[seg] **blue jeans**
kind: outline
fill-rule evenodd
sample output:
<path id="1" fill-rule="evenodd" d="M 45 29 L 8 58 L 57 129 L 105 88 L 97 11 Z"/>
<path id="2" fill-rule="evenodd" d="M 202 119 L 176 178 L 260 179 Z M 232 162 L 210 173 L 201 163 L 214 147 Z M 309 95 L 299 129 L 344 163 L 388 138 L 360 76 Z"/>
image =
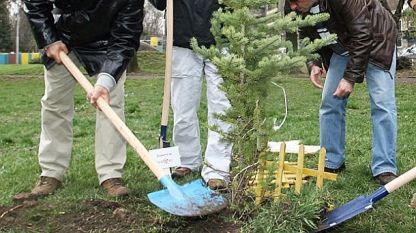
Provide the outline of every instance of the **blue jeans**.
<path id="1" fill-rule="evenodd" d="M 383 70 L 375 65 L 369 64 L 367 69 L 366 76 L 367 87 L 371 102 L 372 134 L 373 134 L 372 149 L 372 162 L 371 166 L 373 177 L 385 172 L 391 172 L 397 175 L 396 158 L 397 118 L 395 99 L 395 84 L 396 62 L 396 57 L 394 52 L 392 65 L 389 71 Z M 327 152 L 326 161 L 326 167 L 333 169 L 339 168 L 345 162 L 345 122 L 346 108 L 348 97 L 344 98 L 340 98 L 333 95 L 339 83 L 343 76 L 348 61 L 348 57 L 333 54 L 327 74 L 322 95 L 322 101 L 320 109 L 320 142 L 321 146 L 326 148 Z"/>

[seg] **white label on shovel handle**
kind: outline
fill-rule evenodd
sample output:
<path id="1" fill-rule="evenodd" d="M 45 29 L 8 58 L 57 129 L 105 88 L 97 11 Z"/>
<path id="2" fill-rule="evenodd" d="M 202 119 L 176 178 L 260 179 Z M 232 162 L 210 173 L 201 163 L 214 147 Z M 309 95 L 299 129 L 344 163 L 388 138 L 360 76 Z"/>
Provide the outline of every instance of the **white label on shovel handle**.
<path id="1" fill-rule="evenodd" d="M 160 148 L 160 149 L 149 150 L 149 152 L 152 156 L 155 161 L 160 165 L 160 167 L 165 169 L 167 168 L 180 166 L 180 159 L 179 150 L 177 146 L 173 146 L 175 147 Z"/>

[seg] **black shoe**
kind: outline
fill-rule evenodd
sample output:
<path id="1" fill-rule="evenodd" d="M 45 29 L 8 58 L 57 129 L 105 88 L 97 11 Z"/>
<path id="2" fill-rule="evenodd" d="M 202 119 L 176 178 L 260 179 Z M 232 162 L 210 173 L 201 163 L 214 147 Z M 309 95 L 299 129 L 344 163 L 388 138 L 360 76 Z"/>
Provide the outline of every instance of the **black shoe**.
<path id="1" fill-rule="evenodd" d="M 385 185 L 390 182 L 396 178 L 397 178 L 397 175 L 393 174 L 395 173 L 388 172 L 384 172 L 374 177 L 379 184 L 384 185 Z"/>
<path id="2" fill-rule="evenodd" d="M 329 168 L 325 167 L 324 170 L 326 172 L 335 173 L 339 173 L 346 169 L 345 163 L 343 163 L 339 168 L 333 169 L 334 168 Z"/>

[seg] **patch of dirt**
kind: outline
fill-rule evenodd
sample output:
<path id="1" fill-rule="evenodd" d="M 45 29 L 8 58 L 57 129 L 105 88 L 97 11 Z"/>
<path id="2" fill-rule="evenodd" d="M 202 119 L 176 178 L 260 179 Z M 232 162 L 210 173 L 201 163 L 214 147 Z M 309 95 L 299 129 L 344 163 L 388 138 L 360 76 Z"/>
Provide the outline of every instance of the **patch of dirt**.
<path id="1" fill-rule="evenodd" d="M 210 233 L 225 232 L 234 233 L 239 232 L 240 225 L 228 222 L 224 219 L 233 213 L 226 210 L 218 214 L 203 217 L 193 218 L 172 218 L 162 219 L 165 215 L 152 213 L 148 210 L 147 203 L 142 203 L 134 199 L 129 199 L 116 202 L 101 200 L 87 200 L 80 203 L 67 202 L 67 203 L 52 204 L 41 201 L 26 201 L 21 204 L 16 204 L 12 206 L 0 206 L 0 232 L 68 232 L 158 232 L 174 232 L 189 233 L 193 232 Z"/>
<path id="2" fill-rule="evenodd" d="M 398 83 L 411 84 L 416 84 L 416 69 L 414 66 L 413 69 L 405 69 L 397 70 L 397 81 Z"/>
<path id="3" fill-rule="evenodd" d="M 159 73 L 151 73 L 143 72 L 139 72 L 137 73 L 131 73 L 127 74 L 127 79 L 137 79 L 141 80 L 154 79 L 162 79 L 164 78 L 164 74 L 163 73 L 157 74 Z"/>

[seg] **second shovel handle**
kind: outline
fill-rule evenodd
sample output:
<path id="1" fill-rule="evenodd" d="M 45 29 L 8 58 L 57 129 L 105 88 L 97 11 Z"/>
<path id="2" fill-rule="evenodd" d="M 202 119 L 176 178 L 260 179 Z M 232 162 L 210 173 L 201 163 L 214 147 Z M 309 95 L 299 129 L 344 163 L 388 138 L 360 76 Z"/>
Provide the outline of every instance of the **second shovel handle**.
<path id="1" fill-rule="evenodd" d="M 169 109 L 170 103 L 170 95 L 172 67 L 173 42 L 173 0 L 167 0 L 166 13 L 166 37 L 165 70 L 164 92 L 163 99 L 162 109 L 161 126 L 167 126 L 168 122 Z"/>
<path id="2" fill-rule="evenodd" d="M 415 167 L 401 175 L 395 179 L 388 183 L 384 186 L 386 190 L 390 193 L 392 192 L 416 178 L 416 167 Z"/>

